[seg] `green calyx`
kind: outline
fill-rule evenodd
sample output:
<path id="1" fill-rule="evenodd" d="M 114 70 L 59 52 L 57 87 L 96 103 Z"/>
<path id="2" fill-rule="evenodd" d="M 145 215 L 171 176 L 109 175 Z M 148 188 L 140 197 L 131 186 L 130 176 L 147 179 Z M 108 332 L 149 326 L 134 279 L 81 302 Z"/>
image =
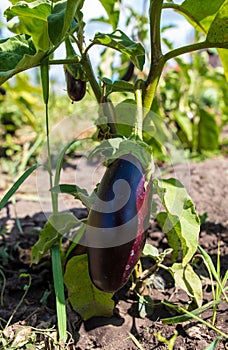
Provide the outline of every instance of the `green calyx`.
<path id="1" fill-rule="evenodd" d="M 67 71 L 71 74 L 73 78 L 77 80 L 88 81 L 85 72 L 81 63 L 81 57 L 77 54 L 76 53 L 74 49 L 71 41 L 69 37 L 68 36 L 65 40 L 66 54 L 66 58 L 69 59 L 74 59 L 75 63 L 71 63 L 67 64 L 64 65 L 64 69 L 65 73 Z"/>

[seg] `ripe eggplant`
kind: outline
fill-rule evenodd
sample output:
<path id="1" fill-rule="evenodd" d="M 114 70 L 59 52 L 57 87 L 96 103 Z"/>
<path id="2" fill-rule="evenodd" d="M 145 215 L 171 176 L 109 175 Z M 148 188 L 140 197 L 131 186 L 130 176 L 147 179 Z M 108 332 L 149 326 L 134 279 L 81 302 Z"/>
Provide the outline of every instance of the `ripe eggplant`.
<path id="1" fill-rule="evenodd" d="M 113 292 L 121 288 L 128 280 L 136 264 L 139 259 L 144 246 L 146 237 L 145 232 L 148 227 L 151 203 L 151 180 L 145 190 L 145 183 L 146 179 L 145 172 L 139 160 L 131 154 L 128 154 L 113 161 L 106 171 L 98 188 L 97 197 L 94 204 L 89 213 L 87 224 L 86 237 L 88 248 L 89 273 L 92 281 L 97 288 L 106 292 Z"/>
<path id="2" fill-rule="evenodd" d="M 74 102 L 82 100 L 85 95 L 86 91 L 86 81 L 82 81 L 84 80 L 74 78 L 74 77 L 66 68 L 65 73 L 66 80 L 67 86 L 67 91 L 68 95 L 73 102 L 74 100 Z"/>

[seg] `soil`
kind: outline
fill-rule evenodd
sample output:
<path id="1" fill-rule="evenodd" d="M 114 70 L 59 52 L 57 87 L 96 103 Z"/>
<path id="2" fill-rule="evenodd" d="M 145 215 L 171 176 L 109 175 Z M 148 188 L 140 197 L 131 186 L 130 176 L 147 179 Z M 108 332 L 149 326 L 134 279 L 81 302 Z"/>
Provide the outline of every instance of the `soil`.
<path id="1" fill-rule="evenodd" d="M 40 230 L 44 225 L 49 212 L 49 204 L 42 195 L 38 199 L 36 190 L 41 174 L 37 177 L 34 173 L 22 186 L 15 197 L 15 202 L 9 202 L 0 215 L 0 279 L 1 291 L 0 326 L 4 331 L 0 337 L 0 349 L 60 349 L 56 344 L 56 317 L 50 257 L 46 256 L 38 265 L 30 265 L 31 248 L 37 240 Z M 113 316 L 109 318 L 97 317 L 83 322 L 67 300 L 68 329 L 72 336 L 68 344 L 62 348 L 69 349 L 81 350 L 94 349 L 130 350 L 139 349 L 167 349 L 168 345 L 162 341 L 161 334 L 167 341 L 177 332 L 176 340 L 173 349 L 206 349 L 219 335 L 201 323 L 193 320 L 183 323 L 171 325 L 166 325 L 161 322 L 162 318 L 171 317 L 175 314 L 160 302 L 164 300 L 187 306 L 188 296 L 181 290 L 176 290 L 170 276 L 163 271 L 159 271 L 148 292 L 153 304 L 153 309 L 150 309 L 144 317 L 138 312 L 138 301 L 135 295 L 127 293 L 129 284 L 114 295 L 115 305 Z M 209 254 L 216 264 L 219 241 L 221 253 L 221 274 L 224 275 L 228 268 L 228 158 L 222 157 L 215 157 L 199 163 L 179 164 L 174 167 L 162 168 L 165 177 L 176 176 L 186 185 L 200 215 L 206 219 L 201 228 L 199 243 Z M 65 162 L 62 176 L 64 182 L 72 183 L 75 179 L 75 170 L 77 169 L 77 182 L 82 188 L 85 180 L 88 190 L 92 188 L 102 174 L 104 169 L 98 163 L 92 164 L 80 157 Z M 151 226 L 148 232 L 148 241 L 161 250 L 167 248 L 167 242 L 156 221 L 151 220 Z M 228 335 L 228 306 L 225 302 L 221 302 L 218 307 L 215 326 Z M 71 209 L 80 219 L 86 215 L 86 210 L 77 202 L 67 197 L 63 197 L 61 210 Z M 204 304 L 212 299 L 211 288 L 206 269 L 199 271 L 203 276 Z M 2 194 L 9 185 L 6 175 L 2 174 L 0 184 Z M 228 342 L 222 337 L 215 349 L 228 349 Z M 210 322 L 213 311 L 209 310 L 202 314 L 203 319 Z M 26 292 L 29 281 L 29 275 L 31 279 L 31 284 Z M 88 177 L 93 178 L 88 185 Z M 144 263 L 149 264 L 145 259 Z M 10 322 L 6 323 L 11 318 Z"/>

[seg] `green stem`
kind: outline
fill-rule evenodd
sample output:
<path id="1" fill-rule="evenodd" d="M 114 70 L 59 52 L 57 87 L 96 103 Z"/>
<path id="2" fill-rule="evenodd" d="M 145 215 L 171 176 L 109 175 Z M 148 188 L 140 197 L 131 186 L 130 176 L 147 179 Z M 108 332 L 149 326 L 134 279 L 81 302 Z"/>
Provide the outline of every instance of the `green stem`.
<path id="1" fill-rule="evenodd" d="M 227 48 L 228 43 L 211 43 L 206 40 L 205 41 L 192 44 L 180 47 L 166 53 L 163 57 L 164 61 L 166 62 L 171 59 L 181 55 L 184 54 L 200 50 L 211 48 Z"/>
<path id="2" fill-rule="evenodd" d="M 143 136 L 142 138 L 143 119 L 143 108 L 142 97 L 143 85 L 142 85 L 144 82 L 140 80 L 138 80 L 135 85 L 135 98 L 137 109 L 135 127 L 135 136 L 142 140 Z"/>
<path id="3" fill-rule="evenodd" d="M 117 133 L 115 116 L 114 108 L 111 101 L 107 99 L 103 100 L 101 89 L 95 77 L 94 73 L 89 56 L 89 55 L 84 53 L 83 55 L 82 53 L 82 58 L 81 62 L 84 70 L 89 81 L 95 96 L 98 103 L 99 104 L 101 104 L 106 116 L 107 116 L 108 120 L 108 124 L 110 128 L 111 134 L 115 134 Z"/>
<path id="4" fill-rule="evenodd" d="M 16 306 L 9 319 L 8 320 L 6 325 L 4 329 L 6 330 L 9 326 L 14 316 L 24 301 L 27 294 L 31 285 L 32 281 L 31 275 L 29 274 L 21 274 L 20 277 L 26 277 L 24 278 L 28 277 L 29 279 L 28 283 L 24 288 L 24 292 L 19 302 Z"/>
<path id="5" fill-rule="evenodd" d="M 63 274 L 61 262 L 60 247 L 60 243 L 51 248 L 52 266 L 54 285 L 56 300 L 56 308 L 58 323 L 59 338 L 61 342 L 65 342 L 67 338 L 66 319 L 66 308 L 64 292 Z M 45 105 L 45 112 L 46 132 L 47 146 L 48 158 L 49 178 L 50 188 L 54 187 L 53 186 L 52 171 L 52 163 L 50 143 L 49 130 L 49 111 L 48 107 L 49 95 L 49 63 L 47 58 L 41 66 L 41 78 L 43 94 L 43 98 Z M 58 194 L 51 192 L 52 208 L 54 214 L 58 214 Z"/>
<path id="6" fill-rule="evenodd" d="M 153 74 L 154 64 L 155 66 L 162 56 L 161 45 L 161 31 L 160 29 L 161 15 L 163 0 L 151 0 L 150 5 L 149 13 L 150 27 L 150 41 L 151 59 L 150 70 L 147 81 L 147 85 L 149 83 Z"/>
<path id="7" fill-rule="evenodd" d="M 151 55 L 151 59 L 150 68 L 148 76 L 146 83 L 147 88 L 145 93 L 143 105 L 146 109 L 150 109 L 153 101 L 157 85 L 164 65 L 162 57 L 161 44 L 161 32 L 160 27 L 161 15 L 163 0 L 151 0 L 150 3 L 149 15 L 150 23 L 150 37 Z"/>
<path id="8" fill-rule="evenodd" d="M 143 102 L 143 106 L 146 110 L 150 110 L 152 104 L 154 99 L 156 90 L 165 62 L 163 58 L 163 56 L 157 63 L 157 64 L 153 66 L 153 70 L 151 70 L 150 82 L 146 89 L 146 93 L 145 93 Z"/>
<path id="9" fill-rule="evenodd" d="M 81 63 L 85 71 L 87 77 L 89 81 L 93 91 L 98 103 L 101 103 L 102 94 L 101 93 L 101 89 L 95 77 L 92 66 L 90 60 L 89 56 L 83 54 L 82 58 Z"/>
<path id="10" fill-rule="evenodd" d="M 49 60 L 49 64 L 52 65 L 58 65 L 73 64 L 78 63 L 78 59 L 76 56 L 75 58 L 71 58 L 59 59 Z"/>
<path id="11" fill-rule="evenodd" d="M 165 54 L 159 58 L 158 59 L 151 67 L 150 72 L 148 76 L 147 83 L 149 82 L 146 91 L 144 98 L 144 102 L 143 104 L 145 109 L 150 109 L 154 98 L 157 86 L 164 66 L 167 61 L 181 55 L 189 53 L 200 50 L 202 50 L 210 48 L 227 48 L 228 43 L 211 43 L 206 40 L 201 42 L 200 42 L 180 47 L 170 51 Z"/>

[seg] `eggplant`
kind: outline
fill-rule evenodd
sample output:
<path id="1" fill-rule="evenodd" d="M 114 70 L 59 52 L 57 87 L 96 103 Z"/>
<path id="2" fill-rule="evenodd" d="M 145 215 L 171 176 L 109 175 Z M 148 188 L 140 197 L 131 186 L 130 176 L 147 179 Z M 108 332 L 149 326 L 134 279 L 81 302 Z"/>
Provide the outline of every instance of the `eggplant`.
<path id="1" fill-rule="evenodd" d="M 68 95 L 73 102 L 74 100 L 74 102 L 82 100 L 85 95 L 86 91 L 86 81 L 79 79 L 74 78 L 74 77 L 66 68 L 65 73 L 66 80 L 67 86 L 67 91 Z"/>
<path id="2" fill-rule="evenodd" d="M 139 160 L 130 153 L 113 161 L 106 171 L 98 187 L 96 200 L 89 212 L 85 237 L 86 237 L 90 277 L 94 285 L 101 290 L 107 292 L 114 292 L 120 289 L 128 280 L 133 270 L 141 255 L 145 242 L 150 215 L 151 181 L 145 190 L 145 183 L 146 179 L 145 172 Z"/>
<path id="3" fill-rule="evenodd" d="M 122 77 L 119 79 L 121 80 L 128 81 L 126 82 L 130 81 L 133 76 L 135 66 L 134 66 L 133 62 L 130 61 L 130 62 L 126 71 Z"/>

